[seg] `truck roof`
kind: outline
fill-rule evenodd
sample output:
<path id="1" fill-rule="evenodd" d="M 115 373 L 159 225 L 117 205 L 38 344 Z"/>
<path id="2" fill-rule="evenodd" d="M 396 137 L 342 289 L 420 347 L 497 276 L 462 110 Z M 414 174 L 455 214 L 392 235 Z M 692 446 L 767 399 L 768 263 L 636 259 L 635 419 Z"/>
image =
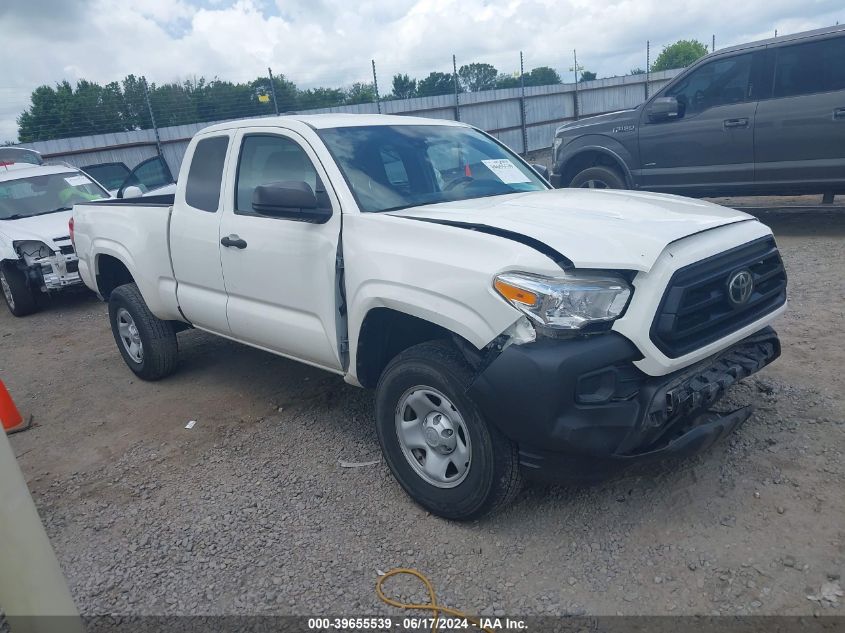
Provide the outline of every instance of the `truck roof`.
<path id="1" fill-rule="evenodd" d="M 758 48 L 775 44 L 781 44 L 815 37 L 845 31 L 845 23 L 836 25 L 792 34 L 787 34 L 765 39 L 731 46 L 716 50 L 715 53 L 710 53 L 713 57 L 746 49 Z"/>
<path id="2" fill-rule="evenodd" d="M 446 119 L 434 119 L 418 117 L 393 115 L 341 113 L 327 113 L 323 114 L 300 115 L 295 114 L 235 120 L 222 123 L 203 128 L 202 133 L 220 131 L 228 129 L 254 126 L 259 127 L 271 127 L 275 126 L 286 127 L 292 121 L 300 122 L 316 129 L 367 126 L 427 125 L 466 126 L 466 124 Z"/>
<path id="3" fill-rule="evenodd" d="M 0 166 L 0 182 L 21 179 L 29 177 L 41 176 L 59 173 L 78 173 L 78 169 L 65 165 L 36 165 L 28 163 L 12 163 L 14 164 Z"/>

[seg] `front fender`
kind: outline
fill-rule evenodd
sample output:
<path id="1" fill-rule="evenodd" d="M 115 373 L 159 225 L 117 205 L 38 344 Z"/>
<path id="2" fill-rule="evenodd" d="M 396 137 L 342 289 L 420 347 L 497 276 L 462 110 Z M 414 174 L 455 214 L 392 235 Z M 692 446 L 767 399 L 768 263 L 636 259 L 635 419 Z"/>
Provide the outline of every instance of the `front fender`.
<path id="1" fill-rule="evenodd" d="M 0 234 L 0 261 L 7 260 L 18 260 L 19 257 L 12 247 L 12 242 L 4 236 Z"/>
<path id="2" fill-rule="evenodd" d="M 567 165 L 579 156 L 589 152 L 597 152 L 610 158 L 619 165 L 623 172 L 629 187 L 634 188 L 634 183 L 631 168 L 635 161 L 634 155 L 622 142 L 609 136 L 601 134 L 589 134 L 575 139 L 561 148 L 558 155 L 558 160 L 554 170 L 559 174 L 565 173 Z"/>

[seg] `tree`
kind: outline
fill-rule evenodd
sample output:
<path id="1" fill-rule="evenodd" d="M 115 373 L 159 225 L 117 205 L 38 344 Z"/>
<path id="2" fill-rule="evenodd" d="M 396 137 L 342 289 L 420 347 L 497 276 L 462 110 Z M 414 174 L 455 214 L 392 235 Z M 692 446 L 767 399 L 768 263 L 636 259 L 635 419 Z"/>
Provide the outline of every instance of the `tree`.
<path id="1" fill-rule="evenodd" d="M 586 70 L 583 70 L 580 77 L 579 82 L 583 82 L 592 81 L 597 78 L 597 73 Z"/>
<path id="2" fill-rule="evenodd" d="M 474 92 L 493 89 L 496 87 L 496 81 L 498 76 L 498 72 L 495 67 L 490 64 L 484 63 L 474 63 L 461 66 L 458 71 L 459 82 L 464 90 L 470 92 Z"/>
<path id="3" fill-rule="evenodd" d="M 512 75 L 503 74 L 499 74 L 496 79 L 495 88 L 502 89 L 520 87 L 521 84 L 519 74 L 517 73 Z"/>
<path id="4" fill-rule="evenodd" d="M 707 46 L 697 40 L 680 40 L 670 45 L 665 46 L 654 62 L 651 69 L 654 72 L 671 69 L 686 67 L 701 57 L 707 54 Z"/>
<path id="5" fill-rule="evenodd" d="M 525 86 L 535 86 L 561 84 L 562 82 L 560 75 L 553 68 L 544 66 L 534 68 L 528 73 L 525 76 Z"/>
<path id="6" fill-rule="evenodd" d="M 452 73 L 431 72 L 427 77 L 419 81 L 417 85 L 417 96 L 433 96 L 453 93 L 455 88 Z"/>
<path id="7" fill-rule="evenodd" d="M 345 100 L 346 95 L 342 89 L 318 87 L 299 92 L 297 98 L 298 108 L 302 110 L 332 107 L 343 104 Z"/>
<path id="8" fill-rule="evenodd" d="M 641 75 L 646 74 L 645 70 L 639 67 L 637 67 L 630 70 L 629 74 L 633 76 L 636 75 Z"/>
<path id="9" fill-rule="evenodd" d="M 392 80 L 392 93 L 395 98 L 400 99 L 406 99 L 414 97 L 416 95 L 417 87 L 417 82 L 415 79 L 411 79 L 407 74 L 395 74 Z"/>
<path id="10" fill-rule="evenodd" d="M 375 102 L 375 92 L 374 85 L 370 83 L 355 82 L 346 92 L 346 96 L 345 103 L 349 105 L 365 103 L 371 103 Z"/>

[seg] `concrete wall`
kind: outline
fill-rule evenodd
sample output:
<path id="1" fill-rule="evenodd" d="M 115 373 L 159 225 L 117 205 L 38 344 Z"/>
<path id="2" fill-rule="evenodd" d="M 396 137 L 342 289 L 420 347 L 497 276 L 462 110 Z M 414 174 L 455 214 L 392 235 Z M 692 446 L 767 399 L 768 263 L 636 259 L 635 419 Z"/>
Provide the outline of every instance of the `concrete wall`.
<path id="1" fill-rule="evenodd" d="M 550 147 L 556 127 L 575 117 L 577 95 L 579 118 L 634 107 L 645 100 L 645 74 L 602 79 L 578 84 L 563 84 L 525 88 L 525 120 L 527 147 L 523 147 L 521 90 L 517 88 L 459 94 L 460 120 L 476 126 L 492 134 L 516 151 L 522 153 Z M 103 162 L 124 162 L 131 168 L 145 159 L 156 155 L 155 134 L 152 129 L 127 132 L 61 139 L 23 144 L 42 153 L 48 159 L 65 161 L 78 167 Z M 454 94 L 382 102 L 382 113 L 450 119 L 456 119 L 456 107 Z M 175 176 L 178 172 L 188 142 L 194 133 L 213 123 L 199 123 L 159 129 L 163 154 Z M 330 112 L 377 113 L 377 104 L 369 103 L 303 111 L 299 113 L 306 114 Z M 673 70 L 650 74 L 649 94 L 653 95 L 680 71 Z"/>

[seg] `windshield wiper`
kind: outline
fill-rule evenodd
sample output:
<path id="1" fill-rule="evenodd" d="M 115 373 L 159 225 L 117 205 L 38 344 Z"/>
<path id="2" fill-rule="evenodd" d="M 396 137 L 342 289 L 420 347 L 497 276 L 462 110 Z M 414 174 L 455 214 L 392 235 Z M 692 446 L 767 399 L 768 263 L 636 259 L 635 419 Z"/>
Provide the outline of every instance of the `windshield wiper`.
<path id="1" fill-rule="evenodd" d="M 9 216 L 0 218 L 0 220 L 14 220 L 21 219 L 25 217 L 30 217 L 24 215 L 18 214 L 14 214 Z"/>

